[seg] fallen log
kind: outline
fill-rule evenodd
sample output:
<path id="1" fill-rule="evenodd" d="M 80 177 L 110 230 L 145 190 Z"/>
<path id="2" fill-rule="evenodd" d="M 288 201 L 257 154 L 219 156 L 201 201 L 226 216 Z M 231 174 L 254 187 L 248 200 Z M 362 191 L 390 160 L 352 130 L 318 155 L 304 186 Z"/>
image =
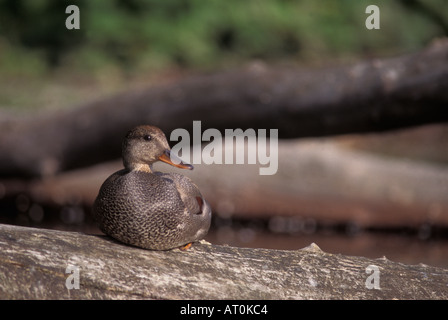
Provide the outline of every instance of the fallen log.
<path id="1" fill-rule="evenodd" d="M 407 265 L 391 261 L 386 258 L 374 259 L 325 253 L 314 244 L 297 251 L 240 248 L 214 245 L 207 243 L 195 243 L 191 250 L 150 251 L 124 245 L 116 242 L 108 237 L 69 232 L 0 225 L 0 299 L 7 299 L 448 299 L 448 270 L 424 265 Z"/>
<path id="2" fill-rule="evenodd" d="M 442 39 L 420 52 L 393 58 L 369 60 L 350 65 L 316 70 L 270 68 L 260 64 L 244 69 L 186 78 L 177 82 L 143 90 L 129 92 L 67 110 L 20 118 L 2 117 L 0 124 L 0 176 L 25 176 L 29 177 L 51 175 L 64 170 L 85 166 L 118 157 L 120 153 L 120 143 L 125 132 L 135 125 L 143 123 L 157 125 L 168 134 L 175 128 L 191 129 L 193 120 L 202 120 L 202 129 L 215 128 L 222 130 L 229 128 L 278 128 L 280 138 L 331 135 L 352 132 L 380 131 L 427 123 L 444 122 L 448 120 L 448 40 Z"/>
<path id="3" fill-rule="evenodd" d="M 280 141 L 278 151 L 278 172 L 271 176 L 262 176 L 258 174 L 260 165 L 241 164 L 237 165 L 199 164 L 191 171 L 182 170 L 160 163 L 155 164 L 155 169 L 164 172 L 179 172 L 190 177 L 200 188 L 206 199 L 211 204 L 216 215 L 226 218 L 254 218 L 269 219 L 276 216 L 309 218 L 322 223 L 351 223 L 363 228 L 374 227 L 408 227 L 417 228 L 426 224 L 448 227 L 448 169 L 441 165 L 430 163 L 384 157 L 343 147 L 345 139 L 333 138 L 332 140 L 302 139 L 295 141 Z M 10 181 L 0 179 L 0 190 L 3 185 L 4 197 L 14 197 L 18 195 L 28 195 L 31 203 L 54 205 L 60 207 L 75 204 L 91 207 L 100 187 L 109 175 L 123 167 L 122 160 L 83 169 L 79 169 L 32 181 Z"/>

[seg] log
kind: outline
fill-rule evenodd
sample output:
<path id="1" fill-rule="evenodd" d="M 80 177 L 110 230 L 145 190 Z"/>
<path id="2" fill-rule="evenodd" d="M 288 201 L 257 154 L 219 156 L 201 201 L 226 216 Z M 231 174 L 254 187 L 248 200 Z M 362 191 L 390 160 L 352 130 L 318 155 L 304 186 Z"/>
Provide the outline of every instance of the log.
<path id="1" fill-rule="evenodd" d="M 191 171 L 178 169 L 163 163 L 156 163 L 154 167 L 157 171 L 181 173 L 191 178 L 199 187 L 204 196 L 211 205 L 215 215 L 225 218 L 250 218 L 269 219 L 273 217 L 299 218 L 310 218 L 320 223 L 329 224 L 340 224 L 349 223 L 362 228 L 377 227 L 403 227 L 418 228 L 426 224 L 437 226 L 448 226 L 448 170 L 445 166 L 423 161 L 415 161 L 391 158 L 351 149 L 346 146 L 350 139 L 340 137 L 329 139 L 300 139 L 296 141 L 280 141 L 278 148 L 278 172 L 271 176 L 259 176 L 259 164 L 236 164 L 232 165 L 206 164 L 195 165 L 195 169 Z M 26 195 L 30 197 L 30 203 L 60 207 L 75 205 L 91 207 L 101 185 L 108 176 L 123 168 L 122 160 L 118 160 L 87 168 L 64 172 L 52 177 L 28 181 L 0 180 L 0 191 L 3 185 L 4 197 L 14 198 L 18 195 Z"/>
<path id="2" fill-rule="evenodd" d="M 150 251 L 124 245 L 104 236 L 4 225 L 0 225 L 0 299 L 6 299 L 448 299 L 448 270 L 424 265 L 407 265 L 391 261 L 386 258 L 374 259 L 325 253 L 314 244 L 297 251 L 240 248 L 215 245 L 203 242 L 194 244 L 191 250 Z"/>
<path id="3" fill-rule="evenodd" d="M 50 175 L 62 171 L 92 164 L 119 157 L 121 138 L 131 127 L 143 123 L 157 125 L 168 134 L 175 128 L 191 129 L 193 120 L 202 120 L 202 129 L 248 128 L 261 129 L 278 128 L 280 138 L 333 135 L 343 133 L 380 131 L 427 123 L 444 122 L 448 120 L 448 39 L 441 39 L 422 51 L 393 58 L 368 60 L 350 65 L 322 69 L 284 68 L 272 68 L 259 64 L 246 68 L 213 74 L 189 77 L 174 83 L 124 93 L 67 110 L 17 118 L 2 116 L 0 122 L 0 176 L 19 176 L 32 177 Z"/>

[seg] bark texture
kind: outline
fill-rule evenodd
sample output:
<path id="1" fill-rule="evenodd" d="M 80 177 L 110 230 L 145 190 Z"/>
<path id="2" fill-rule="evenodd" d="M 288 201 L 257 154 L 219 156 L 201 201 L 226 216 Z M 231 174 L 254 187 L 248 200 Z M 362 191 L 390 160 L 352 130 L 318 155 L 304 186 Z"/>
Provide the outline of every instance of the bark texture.
<path id="1" fill-rule="evenodd" d="M 223 299 L 448 299 L 448 270 L 422 265 L 407 265 L 390 261 L 385 258 L 373 259 L 325 253 L 314 243 L 302 250 L 290 251 L 239 248 L 213 245 L 206 243 L 195 243 L 191 250 L 150 251 L 123 245 L 106 237 L 67 232 L 0 225 L 0 298 L 5 299 Z M 79 289 L 67 289 L 67 281 L 73 284 L 73 266 L 79 270 Z M 378 283 L 373 280 L 375 269 L 378 273 Z M 369 289 L 367 284 L 376 284 L 380 287 Z"/>

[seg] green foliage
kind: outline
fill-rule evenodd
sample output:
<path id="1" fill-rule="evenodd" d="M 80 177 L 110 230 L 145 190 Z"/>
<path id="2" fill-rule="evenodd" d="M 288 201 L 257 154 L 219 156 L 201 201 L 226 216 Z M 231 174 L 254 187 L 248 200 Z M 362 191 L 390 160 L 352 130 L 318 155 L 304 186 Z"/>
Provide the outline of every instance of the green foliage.
<path id="1" fill-rule="evenodd" d="M 24 65 L 31 61 L 29 68 L 39 70 L 43 69 L 34 62 L 38 60 L 44 65 L 54 67 L 70 65 L 77 68 L 94 69 L 113 64 L 128 71 L 156 70 L 174 66 L 193 68 L 211 68 L 237 64 L 252 59 L 262 59 L 267 61 L 324 59 L 369 54 L 377 55 L 414 50 L 444 32 L 437 22 L 418 10 L 412 10 L 402 4 L 410 1 L 338 0 L 301 1 L 297 0 L 207 0 L 116 0 L 112 1 L 22 0 L 0 0 L 0 62 L 3 67 L 11 69 L 11 61 L 25 59 Z M 69 30 L 65 29 L 65 7 L 75 3 L 81 10 L 81 30 Z M 365 8 L 372 3 L 381 8 L 381 30 L 371 30 L 365 28 Z M 424 3 L 434 11 L 441 13 L 448 21 L 448 2 L 444 0 L 428 0 Z"/>

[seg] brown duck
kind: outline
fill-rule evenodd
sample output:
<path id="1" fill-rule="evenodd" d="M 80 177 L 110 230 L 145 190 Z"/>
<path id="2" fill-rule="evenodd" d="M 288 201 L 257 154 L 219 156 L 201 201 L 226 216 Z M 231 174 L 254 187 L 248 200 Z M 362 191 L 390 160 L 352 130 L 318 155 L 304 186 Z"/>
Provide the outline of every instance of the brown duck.
<path id="1" fill-rule="evenodd" d="M 180 247 L 186 249 L 190 247 L 192 242 L 202 239 L 207 233 L 210 226 L 211 216 L 211 209 L 201 194 L 198 188 L 189 178 L 177 173 L 169 173 L 153 172 L 152 163 L 160 160 L 176 167 L 190 170 L 194 168 L 170 154 L 170 149 L 164 133 L 157 127 L 145 125 L 134 128 L 128 132 L 123 141 L 122 148 L 123 163 L 125 168 L 113 174 L 104 182 L 94 203 L 93 212 L 101 230 L 106 234 L 124 243 L 148 249 L 159 250 L 165 250 Z"/>

